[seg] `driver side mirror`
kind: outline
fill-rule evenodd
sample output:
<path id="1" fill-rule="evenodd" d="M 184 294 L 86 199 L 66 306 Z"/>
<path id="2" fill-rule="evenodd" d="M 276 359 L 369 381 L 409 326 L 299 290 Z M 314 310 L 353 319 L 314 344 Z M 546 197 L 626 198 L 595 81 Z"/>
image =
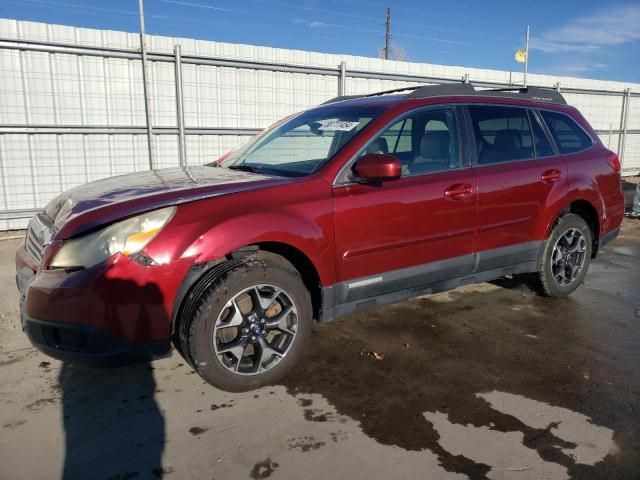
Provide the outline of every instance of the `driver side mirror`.
<path id="1" fill-rule="evenodd" d="M 398 159 L 392 155 L 386 154 L 366 154 L 357 161 L 354 166 L 354 171 L 359 178 L 367 181 L 378 182 L 399 179 L 402 172 L 402 167 Z"/>

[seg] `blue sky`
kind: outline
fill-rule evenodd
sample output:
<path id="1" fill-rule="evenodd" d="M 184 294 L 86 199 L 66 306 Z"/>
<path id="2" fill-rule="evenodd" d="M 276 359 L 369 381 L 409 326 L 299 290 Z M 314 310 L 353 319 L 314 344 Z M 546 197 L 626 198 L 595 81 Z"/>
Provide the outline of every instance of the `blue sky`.
<path id="1" fill-rule="evenodd" d="M 515 71 L 522 67 L 513 61 L 514 50 L 524 44 L 525 25 L 529 23 L 532 29 L 529 72 L 640 82 L 640 1 L 628 2 L 581 0 L 537 0 L 533 2 L 478 1 L 366 0 L 145 0 L 146 27 L 149 34 L 180 36 L 229 42 L 368 56 L 375 56 L 384 43 L 384 20 L 387 5 L 392 8 L 392 39 L 408 61 L 498 69 Z M 132 31 L 138 31 L 137 0 L 0 0 L 0 16 L 4 17 L 87 27 Z"/>

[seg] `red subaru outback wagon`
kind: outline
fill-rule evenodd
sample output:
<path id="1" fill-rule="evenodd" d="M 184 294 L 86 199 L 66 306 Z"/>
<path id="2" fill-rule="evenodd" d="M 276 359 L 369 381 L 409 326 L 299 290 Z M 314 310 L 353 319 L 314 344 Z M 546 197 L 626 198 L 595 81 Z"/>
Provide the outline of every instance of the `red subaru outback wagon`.
<path id="1" fill-rule="evenodd" d="M 598 250 L 617 235 L 624 211 L 618 156 L 605 148 L 584 118 L 556 91 L 538 88 L 514 90 L 478 90 L 469 84 L 424 86 L 355 97 L 340 97 L 279 122 L 211 165 L 141 172 L 90 183 L 59 195 L 31 220 L 25 242 L 17 250 L 16 261 L 23 327 L 34 345 L 47 354 L 66 361 L 97 365 L 141 361 L 169 353 L 172 343 L 206 381 L 227 391 L 243 391 L 277 381 L 291 369 L 304 351 L 314 319 L 322 323 L 357 310 L 509 275 L 522 275 L 544 296 L 565 296 L 578 287 Z"/>

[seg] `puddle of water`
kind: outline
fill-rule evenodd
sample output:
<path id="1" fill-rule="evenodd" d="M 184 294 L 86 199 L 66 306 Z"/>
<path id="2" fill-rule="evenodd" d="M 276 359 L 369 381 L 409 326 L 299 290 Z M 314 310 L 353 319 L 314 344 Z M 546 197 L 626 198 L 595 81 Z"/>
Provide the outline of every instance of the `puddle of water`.
<path id="1" fill-rule="evenodd" d="M 563 408 L 536 401 L 523 396 L 495 391 L 488 393 L 483 393 L 476 395 L 489 403 L 491 407 L 506 414 L 511 415 L 533 428 L 543 429 L 548 428 L 553 435 L 568 442 L 574 443 L 575 447 L 561 449 L 574 459 L 577 464 L 594 465 L 604 459 L 607 455 L 616 453 L 618 448 L 613 439 L 615 433 L 611 429 L 601 426 L 595 425 L 590 418 L 582 414 Z"/>
<path id="2" fill-rule="evenodd" d="M 454 455 L 461 455 L 489 466 L 490 470 L 486 475 L 489 479 L 508 478 L 515 478 L 525 480 L 554 479 L 565 479 L 569 478 L 566 468 L 555 463 L 543 461 L 537 451 L 523 446 L 524 434 L 520 432 L 500 432 L 485 426 L 478 427 L 470 425 L 463 425 L 452 423 L 446 414 L 438 412 L 429 412 L 424 414 L 425 418 L 433 424 L 440 436 L 439 443 L 449 452 Z"/>

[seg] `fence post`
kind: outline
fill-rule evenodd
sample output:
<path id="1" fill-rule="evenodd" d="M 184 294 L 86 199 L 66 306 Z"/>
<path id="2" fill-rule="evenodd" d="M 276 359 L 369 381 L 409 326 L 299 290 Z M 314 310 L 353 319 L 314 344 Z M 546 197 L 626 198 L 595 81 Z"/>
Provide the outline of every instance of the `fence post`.
<path id="1" fill-rule="evenodd" d="M 618 141 L 617 152 L 621 162 L 622 162 L 622 153 L 623 133 L 625 122 L 626 113 L 627 105 L 627 100 L 626 91 L 623 91 L 621 111 L 620 121 L 620 125 L 618 131 Z"/>
<path id="2" fill-rule="evenodd" d="M 338 92 L 338 96 L 344 96 L 346 93 L 346 63 L 347 62 L 343 61 L 340 63 L 339 70 Z"/>
<path id="3" fill-rule="evenodd" d="M 625 91 L 623 103 L 623 120 L 621 130 L 619 145 L 620 145 L 618 154 L 620 162 L 622 167 L 624 167 L 624 159 L 625 153 L 628 122 L 631 92 L 629 87 Z"/>
<path id="4" fill-rule="evenodd" d="M 140 46 L 142 63 L 143 85 L 143 89 L 145 105 L 145 110 L 149 159 L 149 166 L 152 171 L 154 168 L 154 144 L 152 120 L 151 109 L 151 104 L 149 95 L 148 74 L 146 43 L 146 38 L 144 22 L 144 17 L 143 0 L 139 0 L 140 32 Z"/>
<path id="5" fill-rule="evenodd" d="M 184 122 L 183 86 L 182 77 L 181 46 L 177 43 L 174 47 L 175 63 L 175 71 L 176 105 L 178 136 L 179 164 L 182 167 L 187 166 L 186 149 Z"/>

